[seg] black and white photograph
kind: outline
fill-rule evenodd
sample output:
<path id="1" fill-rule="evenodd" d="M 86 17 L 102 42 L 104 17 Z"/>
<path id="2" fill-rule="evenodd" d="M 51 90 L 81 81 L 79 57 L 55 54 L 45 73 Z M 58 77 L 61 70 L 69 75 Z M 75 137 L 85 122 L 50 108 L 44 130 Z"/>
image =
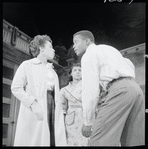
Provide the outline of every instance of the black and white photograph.
<path id="1" fill-rule="evenodd" d="M 2 92 L 3 94 L 2 111 L 2 146 L 5 147 L 96 147 L 141 147 L 147 145 L 147 137 L 146 120 L 148 109 L 146 98 L 146 63 L 148 56 L 146 52 L 146 2 L 139 2 L 132 0 L 102 0 L 98 2 L 55 2 L 17 2 L 9 1 L 3 2 L 3 7 L 2 11 L 3 17 L 3 82 Z"/>

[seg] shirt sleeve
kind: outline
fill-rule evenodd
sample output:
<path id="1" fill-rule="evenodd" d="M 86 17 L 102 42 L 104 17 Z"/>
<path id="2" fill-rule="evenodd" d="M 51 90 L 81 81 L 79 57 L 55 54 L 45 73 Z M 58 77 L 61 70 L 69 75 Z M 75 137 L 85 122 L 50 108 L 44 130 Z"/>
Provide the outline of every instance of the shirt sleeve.
<path id="1" fill-rule="evenodd" d="M 90 51 L 86 51 L 86 52 L 83 56 L 81 61 L 82 77 L 82 101 L 83 113 L 84 123 L 87 127 L 88 126 L 92 125 L 93 122 L 95 117 L 95 110 L 97 102 L 99 99 L 100 88 L 99 87 L 99 65 L 98 61 L 99 61 L 95 53 L 90 49 Z"/>
<path id="2" fill-rule="evenodd" d="M 31 105 L 35 99 L 35 97 L 31 95 L 28 94 L 25 90 L 25 88 L 27 84 L 27 78 L 25 69 L 26 65 L 26 64 L 24 61 L 18 68 L 14 76 L 11 86 L 11 90 L 14 96 L 18 99 L 28 108 L 30 108 Z"/>
<path id="3" fill-rule="evenodd" d="M 124 58 L 129 65 L 134 71 L 135 73 L 135 67 L 131 61 L 127 58 Z"/>
<path id="4" fill-rule="evenodd" d="M 66 114 L 67 113 L 68 105 L 68 100 L 66 99 L 64 90 L 63 87 L 60 91 L 60 97 L 62 104 L 63 110 L 63 114 Z"/>

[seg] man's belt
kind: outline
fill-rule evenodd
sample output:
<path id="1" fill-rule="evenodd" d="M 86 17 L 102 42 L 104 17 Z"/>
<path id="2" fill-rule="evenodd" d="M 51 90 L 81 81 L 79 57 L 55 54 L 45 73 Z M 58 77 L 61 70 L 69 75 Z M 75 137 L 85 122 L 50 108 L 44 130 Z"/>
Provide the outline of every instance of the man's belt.
<path id="1" fill-rule="evenodd" d="M 108 83 L 108 84 L 106 88 L 107 90 L 116 82 L 126 78 L 133 79 L 130 77 L 121 77 L 114 79 Z"/>

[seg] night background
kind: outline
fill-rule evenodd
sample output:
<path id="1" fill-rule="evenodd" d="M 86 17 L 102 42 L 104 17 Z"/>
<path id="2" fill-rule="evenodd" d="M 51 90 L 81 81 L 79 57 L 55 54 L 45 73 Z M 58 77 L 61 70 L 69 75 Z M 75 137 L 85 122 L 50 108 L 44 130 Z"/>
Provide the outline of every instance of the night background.
<path id="1" fill-rule="evenodd" d="M 53 45 L 57 53 L 61 58 L 66 57 L 71 48 L 72 44 L 72 37 L 75 32 L 86 29 L 92 31 L 95 37 L 96 45 L 102 43 L 111 45 L 120 50 L 134 46 L 145 42 L 145 23 L 146 17 L 145 15 L 146 3 L 143 2 L 139 3 L 134 1 L 130 4 L 116 1 L 117 2 L 111 2 L 102 0 L 98 3 L 89 3 L 85 2 L 73 3 L 67 3 L 33 2 L 35 3 L 27 2 L 3 2 L 3 19 L 5 20 L 32 38 L 38 34 L 42 35 L 46 34 L 50 36 L 53 42 Z"/>

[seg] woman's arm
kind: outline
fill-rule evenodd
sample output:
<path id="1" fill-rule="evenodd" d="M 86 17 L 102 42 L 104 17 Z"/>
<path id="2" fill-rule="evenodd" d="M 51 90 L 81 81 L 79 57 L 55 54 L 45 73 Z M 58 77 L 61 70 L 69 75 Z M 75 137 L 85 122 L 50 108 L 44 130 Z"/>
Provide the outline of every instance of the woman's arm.
<path id="1" fill-rule="evenodd" d="M 63 113 L 64 114 L 68 113 L 67 112 L 68 106 L 68 100 L 66 99 L 64 90 L 63 87 L 60 91 L 60 100 L 62 101 Z"/>
<path id="2" fill-rule="evenodd" d="M 14 96 L 22 102 L 26 107 L 30 109 L 31 104 L 32 104 L 35 99 L 35 97 L 30 95 L 26 92 L 24 88 L 25 88 L 28 82 L 27 81 L 27 77 L 25 68 L 28 67 L 27 63 L 25 62 L 23 62 L 18 68 L 14 76 L 11 86 L 11 90 Z"/>

